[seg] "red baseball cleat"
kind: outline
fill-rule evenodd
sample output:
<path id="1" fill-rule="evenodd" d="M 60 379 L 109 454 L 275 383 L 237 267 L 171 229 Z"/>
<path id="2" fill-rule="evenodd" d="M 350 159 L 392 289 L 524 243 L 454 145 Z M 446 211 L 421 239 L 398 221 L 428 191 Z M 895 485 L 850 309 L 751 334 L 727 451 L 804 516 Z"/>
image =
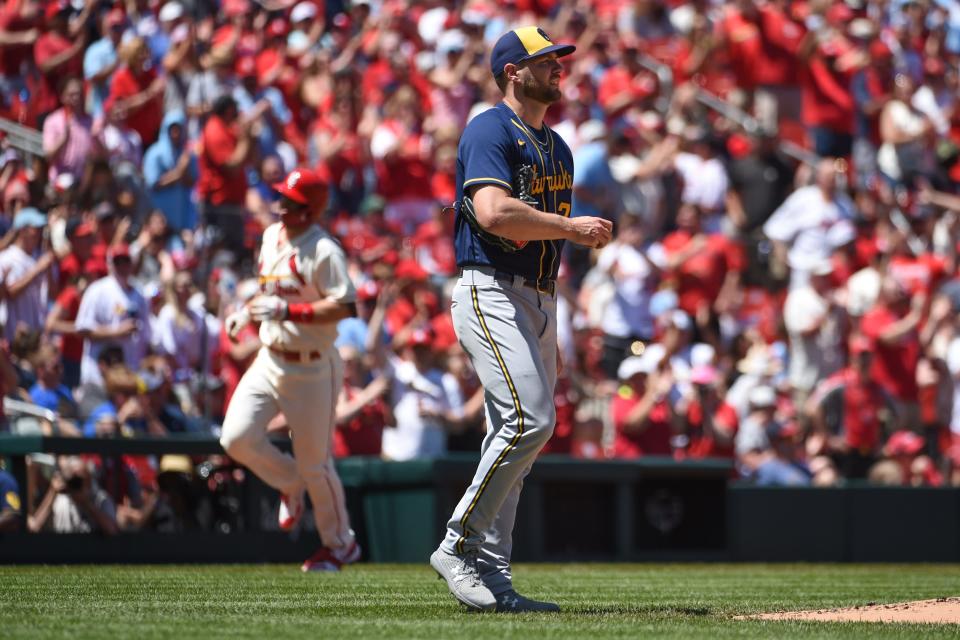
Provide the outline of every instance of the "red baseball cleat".
<path id="1" fill-rule="evenodd" d="M 281 494 L 280 505 L 278 517 L 279 528 L 283 531 L 291 531 L 299 521 L 304 511 L 304 492 L 302 491 L 292 496 Z"/>
<path id="2" fill-rule="evenodd" d="M 361 548 L 355 541 L 350 545 L 340 549 L 333 549 L 323 546 L 315 553 L 304 562 L 301 568 L 303 572 L 321 571 L 334 572 L 338 571 L 345 565 L 351 564 L 359 560 L 361 556 Z"/>

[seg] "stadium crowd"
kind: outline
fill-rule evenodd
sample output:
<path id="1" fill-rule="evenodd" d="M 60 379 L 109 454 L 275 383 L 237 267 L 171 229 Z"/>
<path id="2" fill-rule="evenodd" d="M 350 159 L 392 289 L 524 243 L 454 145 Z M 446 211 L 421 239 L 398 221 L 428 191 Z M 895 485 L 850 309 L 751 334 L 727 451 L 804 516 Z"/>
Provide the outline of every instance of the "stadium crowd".
<path id="1" fill-rule="evenodd" d="M 402 460 L 477 448 L 484 432 L 482 392 L 452 329 L 448 295 L 457 274 L 451 235 L 458 135 L 470 117 L 500 100 L 487 63 L 493 40 L 511 27 L 534 23 L 579 49 L 565 61 L 564 97 L 546 119 L 575 152 L 573 215 L 602 215 L 615 221 L 615 241 L 597 253 L 566 247 L 558 283 L 562 372 L 556 391 L 558 422 L 547 451 L 594 459 L 665 455 L 680 459 L 731 457 L 741 477 L 763 484 L 832 485 L 859 478 L 892 485 L 960 485 L 960 280 L 957 269 L 960 162 L 960 9 L 950 0 L 632 0 L 326 0 L 116 0 L 6 0 L 0 11 L 0 115 L 42 132 L 43 157 L 28 157 L 5 143 L 0 160 L 0 313 L 4 334 L 0 376 L 5 394 L 56 412 L 53 421 L 8 416 L 6 428 L 87 437 L 215 433 L 232 392 L 260 345 L 254 326 L 230 343 L 221 319 L 257 293 L 255 253 L 262 229 L 274 220 L 272 184 L 299 163 L 321 169 L 330 179 L 331 203 L 323 223 L 345 246 L 358 292 L 358 315 L 339 326 L 346 385 L 337 408 L 336 453 Z M 194 471 L 192 463 L 166 456 L 162 461 L 129 458 L 125 469 L 64 458 L 29 519 L 31 529 L 131 528 L 152 517 L 158 473 Z"/>

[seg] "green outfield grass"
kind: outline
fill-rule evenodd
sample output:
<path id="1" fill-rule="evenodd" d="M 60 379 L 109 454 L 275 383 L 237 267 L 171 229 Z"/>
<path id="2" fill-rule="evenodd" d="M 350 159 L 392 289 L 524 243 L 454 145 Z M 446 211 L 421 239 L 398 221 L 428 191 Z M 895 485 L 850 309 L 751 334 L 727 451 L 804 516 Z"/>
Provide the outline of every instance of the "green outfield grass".
<path id="1" fill-rule="evenodd" d="M 841 566 L 837 565 L 519 565 L 514 582 L 521 593 L 556 600 L 565 608 L 561 615 L 480 615 L 463 612 L 428 567 L 408 565 L 359 565 L 338 574 L 303 575 L 296 566 L 73 566 L 0 568 L 0 638 L 281 638 L 461 638 L 469 640 L 516 638 L 805 638 L 909 638 L 960 637 L 960 627 L 933 625 L 892 625 L 738 621 L 731 617 L 747 613 L 892 602 L 960 595 L 960 565 Z"/>

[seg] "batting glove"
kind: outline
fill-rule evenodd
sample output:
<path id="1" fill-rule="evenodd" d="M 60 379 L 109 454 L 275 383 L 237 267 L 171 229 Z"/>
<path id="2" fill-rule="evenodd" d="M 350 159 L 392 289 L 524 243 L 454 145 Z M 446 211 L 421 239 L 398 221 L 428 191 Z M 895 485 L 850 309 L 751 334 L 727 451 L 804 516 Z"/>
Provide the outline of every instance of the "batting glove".
<path id="1" fill-rule="evenodd" d="M 274 295 L 262 296 L 256 298 L 250 302 L 247 308 L 252 319 L 259 322 L 268 321 L 278 321 L 285 320 L 288 316 L 289 311 L 287 302 L 283 299 Z"/>
<path id="2" fill-rule="evenodd" d="M 232 341 L 236 341 L 238 334 L 251 320 L 250 315 L 245 307 L 241 310 L 231 313 L 225 320 L 226 327 L 228 336 Z"/>

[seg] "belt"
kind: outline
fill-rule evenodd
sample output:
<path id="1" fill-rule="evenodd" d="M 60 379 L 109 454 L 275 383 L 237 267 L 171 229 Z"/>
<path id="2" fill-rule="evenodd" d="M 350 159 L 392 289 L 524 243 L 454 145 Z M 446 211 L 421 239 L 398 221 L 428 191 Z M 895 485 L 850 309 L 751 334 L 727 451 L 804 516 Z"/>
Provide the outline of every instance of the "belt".
<path id="1" fill-rule="evenodd" d="M 296 363 L 308 363 L 322 358 L 323 353 L 318 351 L 302 352 L 285 350 L 272 346 L 267 346 L 268 350 L 287 362 Z"/>
<path id="2" fill-rule="evenodd" d="M 552 296 L 555 294 L 556 286 L 555 280 L 547 278 L 543 278 L 539 280 L 528 279 L 521 276 L 497 269 L 492 269 L 492 276 L 498 280 L 505 280 L 515 284 L 518 280 L 521 285 Z M 464 268 L 471 268 L 476 269 L 490 273 L 491 268 L 487 267 L 465 267 L 460 269 L 459 274 L 462 276 Z"/>

